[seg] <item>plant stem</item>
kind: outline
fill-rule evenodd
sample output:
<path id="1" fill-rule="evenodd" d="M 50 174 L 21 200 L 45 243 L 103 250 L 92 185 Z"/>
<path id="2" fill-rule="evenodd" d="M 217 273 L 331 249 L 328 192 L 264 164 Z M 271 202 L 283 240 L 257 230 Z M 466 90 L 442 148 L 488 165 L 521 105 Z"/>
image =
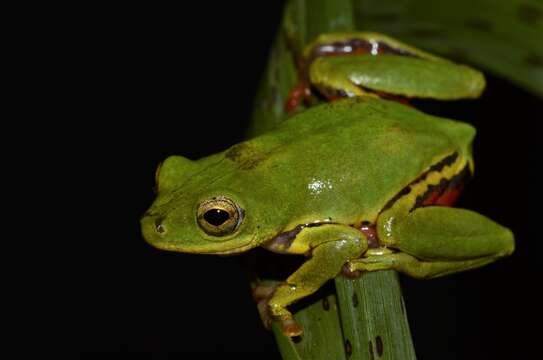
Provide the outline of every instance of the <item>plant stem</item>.
<path id="1" fill-rule="evenodd" d="M 335 280 L 337 292 L 314 297 L 307 306 L 294 313 L 296 320 L 300 322 L 304 328 L 304 334 L 301 338 L 293 339 L 283 336 L 277 323 L 273 325 L 273 331 L 283 359 L 327 359 L 414 359 L 415 356 L 397 276 L 393 270 L 373 273 L 367 273 L 357 279 L 347 279 L 340 275 Z M 270 54 L 269 61 L 256 97 L 252 120 L 248 133 L 249 137 L 264 133 L 286 119 L 287 115 L 284 110 L 289 91 L 296 85 L 298 78 L 296 60 L 305 45 L 320 33 L 354 30 L 354 14 L 351 0 L 292 0 L 287 3 L 276 41 Z"/>
<path id="2" fill-rule="evenodd" d="M 319 299 L 295 314 L 296 320 L 300 322 L 306 329 L 303 337 L 295 339 L 288 338 L 283 335 L 280 328 L 279 323 L 275 322 L 273 326 L 273 331 L 281 354 L 284 360 L 299 359 L 313 359 L 346 360 L 343 340 L 341 334 L 341 328 L 340 319 L 336 296 L 332 294 Z"/>
<path id="3" fill-rule="evenodd" d="M 391 270 L 366 273 L 357 280 L 351 280 L 341 276 L 336 277 L 335 281 L 341 316 L 344 340 L 351 353 L 350 359 L 416 359 L 407 319 L 404 302 L 402 296 L 397 273 Z"/>

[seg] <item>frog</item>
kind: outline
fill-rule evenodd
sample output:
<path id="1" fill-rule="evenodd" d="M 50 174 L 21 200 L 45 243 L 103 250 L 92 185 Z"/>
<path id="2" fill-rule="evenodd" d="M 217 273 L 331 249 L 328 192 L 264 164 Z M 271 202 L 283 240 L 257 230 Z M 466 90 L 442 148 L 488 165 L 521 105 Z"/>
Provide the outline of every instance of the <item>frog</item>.
<path id="1" fill-rule="evenodd" d="M 344 97 L 369 96 L 392 99 L 407 104 L 412 98 L 446 100 L 471 99 L 478 98 L 484 90 L 486 82 L 482 73 L 466 65 L 456 63 L 407 44 L 388 35 L 367 31 L 328 33 L 320 35 L 306 46 L 301 54 L 294 57 L 300 79 L 297 84 L 291 91 L 286 102 L 285 108 L 288 113 L 294 113 L 304 101 L 308 101 L 314 93 L 329 101 Z"/>
<path id="2" fill-rule="evenodd" d="M 354 96 L 323 103 L 294 114 L 268 132 L 236 144 L 221 152 L 195 160 L 177 155 L 169 156 L 156 170 L 156 198 L 141 220 L 141 232 L 149 244 L 161 250 L 201 254 L 232 255 L 244 253 L 258 247 L 280 254 L 305 257 L 302 265 L 283 281 L 256 291 L 266 296 L 262 308 L 268 315 L 267 322 L 277 321 L 283 334 L 290 337 L 301 336 L 304 331 L 303 325 L 295 320 L 288 306 L 314 293 L 335 276 L 361 276 L 372 271 L 393 270 L 418 279 L 429 279 L 480 267 L 512 254 L 515 247 L 514 236 L 510 229 L 474 211 L 453 206 L 467 181 L 474 174 L 474 161 L 471 149 L 476 130 L 468 123 L 427 114 L 397 101 L 376 96 Z"/>

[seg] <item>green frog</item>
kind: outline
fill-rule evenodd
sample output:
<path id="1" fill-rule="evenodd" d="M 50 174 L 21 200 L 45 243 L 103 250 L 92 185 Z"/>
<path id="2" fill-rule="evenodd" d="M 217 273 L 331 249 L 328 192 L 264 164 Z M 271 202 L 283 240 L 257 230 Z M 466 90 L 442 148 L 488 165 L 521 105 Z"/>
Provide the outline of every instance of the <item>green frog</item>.
<path id="1" fill-rule="evenodd" d="M 141 220 L 142 233 L 149 244 L 163 250 L 204 254 L 238 254 L 259 246 L 280 254 L 304 255 L 308 257 L 302 266 L 280 284 L 258 291 L 269 294 L 264 304 L 270 320 L 279 320 L 284 335 L 297 336 L 303 333 L 303 326 L 295 321 L 287 306 L 319 289 L 326 282 L 341 273 L 354 276 L 370 271 L 393 269 L 416 278 L 431 278 L 479 267 L 511 254 L 514 249 L 514 238 L 510 230 L 471 210 L 452 207 L 474 168 L 471 146 L 476 131 L 470 124 L 429 115 L 399 102 L 382 98 L 364 86 L 361 93 L 329 103 L 318 105 L 296 114 L 265 134 L 237 144 L 224 151 L 195 161 L 179 156 L 171 156 L 160 165 L 156 174 L 157 198 Z M 456 81 L 462 86 L 448 88 L 431 85 L 435 79 L 423 76 L 416 88 L 428 83 L 429 97 L 453 98 L 475 96 L 484 86 L 484 78 L 475 70 L 403 48 L 404 52 L 414 52 L 416 56 L 398 54 L 378 55 L 355 55 L 385 59 L 386 65 L 424 61 L 453 69 L 460 74 Z M 347 94 L 353 82 L 342 82 L 348 72 L 341 65 L 336 69 L 322 70 L 326 89 L 339 89 Z M 404 84 L 396 86 L 396 93 L 406 93 Z M 356 68 L 359 73 L 365 69 L 364 65 Z M 413 71 L 408 65 L 404 72 Z M 393 93 L 390 89 L 379 90 Z"/>

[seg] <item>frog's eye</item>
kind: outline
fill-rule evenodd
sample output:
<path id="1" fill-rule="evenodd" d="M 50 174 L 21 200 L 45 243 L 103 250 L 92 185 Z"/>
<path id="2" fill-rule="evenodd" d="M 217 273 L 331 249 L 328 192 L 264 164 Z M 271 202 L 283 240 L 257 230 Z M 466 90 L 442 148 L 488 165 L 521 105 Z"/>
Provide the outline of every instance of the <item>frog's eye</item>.
<path id="1" fill-rule="evenodd" d="M 197 211 L 197 220 L 199 225 L 207 234 L 215 236 L 223 236 L 231 234 L 236 230 L 243 219 L 243 210 L 234 202 L 232 200 L 225 197 L 217 197 L 201 202 Z"/>

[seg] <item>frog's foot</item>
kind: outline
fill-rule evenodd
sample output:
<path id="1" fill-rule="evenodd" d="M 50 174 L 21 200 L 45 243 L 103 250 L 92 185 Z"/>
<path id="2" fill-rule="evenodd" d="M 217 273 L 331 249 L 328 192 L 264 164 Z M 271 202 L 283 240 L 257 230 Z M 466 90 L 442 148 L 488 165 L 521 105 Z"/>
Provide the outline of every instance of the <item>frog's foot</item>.
<path id="1" fill-rule="evenodd" d="M 303 329 L 296 320 L 294 320 L 290 312 L 286 311 L 280 311 L 281 316 L 273 316 L 270 310 L 269 301 L 278 287 L 285 283 L 278 281 L 269 281 L 264 284 L 256 286 L 253 290 L 252 293 L 254 299 L 257 303 L 257 308 L 262 321 L 264 325 L 267 329 L 271 329 L 272 322 L 275 320 L 280 322 L 282 333 L 288 336 L 292 337 L 301 335 L 303 333 Z"/>
<path id="2" fill-rule="evenodd" d="M 281 330 L 284 336 L 292 337 L 301 336 L 303 333 L 303 329 L 299 323 L 294 319 L 290 318 L 285 320 L 280 320 L 281 322 Z"/>
<path id="3" fill-rule="evenodd" d="M 352 262 L 348 262 L 343 265 L 341 272 L 344 276 L 351 279 L 355 279 L 359 278 L 362 274 L 362 270 L 354 269 L 352 266 Z"/>
<path id="4" fill-rule="evenodd" d="M 303 329 L 301 325 L 294 319 L 290 311 L 287 310 L 286 307 L 271 300 L 268 304 L 268 308 L 273 319 L 280 322 L 281 330 L 284 336 L 292 337 L 299 336 L 303 334 Z M 287 289 L 293 286 L 286 284 L 284 287 L 279 287 L 278 290 L 283 288 Z"/>
<path id="5" fill-rule="evenodd" d="M 259 313 L 261 319 L 265 327 L 269 330 L 274 319 L 269 309 L 268 303 L 270 299 L 273 295 L 278 286 L 280 286 L 284 282 L 276 281 L 267 281 L 255 286 L 252 290 L 252 294 L 253 298 L 257 304 L 257 309 Z"/>

